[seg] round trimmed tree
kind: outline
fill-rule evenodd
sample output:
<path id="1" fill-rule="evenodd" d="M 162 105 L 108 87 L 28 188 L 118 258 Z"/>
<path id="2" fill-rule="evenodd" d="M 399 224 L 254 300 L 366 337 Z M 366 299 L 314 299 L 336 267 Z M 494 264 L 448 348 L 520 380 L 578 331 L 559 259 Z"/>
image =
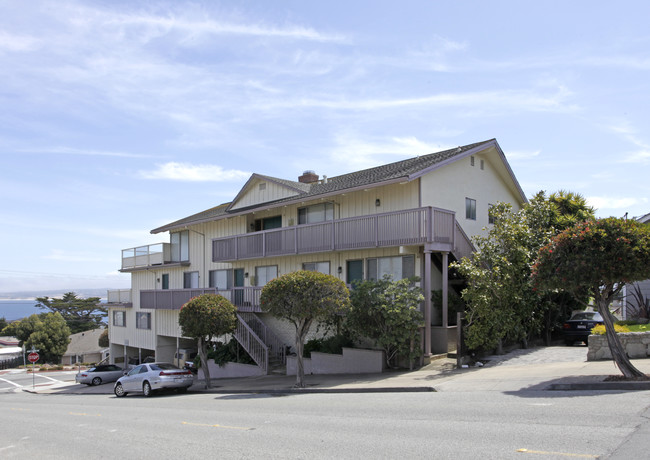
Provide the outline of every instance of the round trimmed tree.
<path id="1" fill-rule="evenodd" d="M 231 333 L 235 330 L 237 321 L 236 308 L 232 303 L 222 296 L 213 294 L 204 294 L 193 298 L 181 307 L 179 314 L 179 322 L 183 336 L 194 338 L 197 342 L 197 346 L 205 379 L 206 388 L 211 388 L 211 385 L 207 354 L 208 346 L 213 338 L 226 334 Z"/>
<path id="2" fill-rule="evenodd" d="M 635 221 L 615 218 L 607 218 L 577 224 L 554 237 L 551 242 L 540 249 L 532 274 L 535 285 L 538 289 L 570 292 L 579 300 L 587 293 L 591 296 L 604 320 L 608 344 L 615 362 L 626 378 L 648 378 L 632 365 L 614 329 L 615 318 L 610 311 L 609 305 L 625 284 L 650 278 L 650 228 Z"/>
<path id="3" fill-rule="evenodd" d="M 349 308 L 350 303 L 348 290 L 344 282 L 333 276 L 311 271 L 300 270 L 286 274 L 272 280 L 263 287 L 260 300 L 262 310 L 270 313 L 279 318 L 287 320 L 294 324 L 296 333 L 295 340 L 295 345 L 297 357 L 296 387 L 304 387 L 304 375 L 303 354 L 305 339 L 314 321 L 328 321 L 336 315 L 345 313 Z"/>

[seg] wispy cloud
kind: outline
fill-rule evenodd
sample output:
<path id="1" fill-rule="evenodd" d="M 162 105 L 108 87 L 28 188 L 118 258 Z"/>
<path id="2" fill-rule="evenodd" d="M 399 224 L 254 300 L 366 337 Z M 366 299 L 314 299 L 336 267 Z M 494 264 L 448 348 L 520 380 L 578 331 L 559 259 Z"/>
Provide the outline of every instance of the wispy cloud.
<path id="1" fill-rule="evenodd" d="M 140 177 L 147 179 L 170 180 L 196 182 L 225 182 L 245 179 L 249 177 L 251 173 L 238 170 L 227 170 L 217 165 L 211 165 L 207 164 L 199 165 L 194 165 L 186 163 L 170 162 L 157 165 L 156 169 L 149 171 L 139 171 Z"/>
<path id="2" fill-rule="evenodd" d="M 588 196 L 586 199 L 589 205 L 599 210 L 616 210 L 625 209 L 638 204 L 642 201 L 637 198 L 631 197 L 621 197 L 599 196 Z"/>
<path id="3" fill-rule="evenodd" d="M 506 153 L 506 157 L 510 160 L 521 161 L 530 160 L 534 159 L 540 155 L 541 150 L 530 151 L 522 150 L 510 150 Z"/>
<path id="4" fill-rule="evenodd" d="M 51 249 L 49 254 L 41 256 L 45 259 L 58 261 L 65 262 L 94 262 L 105 261 L 107 260 L 94 254 L 82 253 L 72 253 L 69 251 L 58 249 Z"/>
<path id="5" fill-rule="evenodd" d="M 21 52 L 35 50 L 39 45 L 39 40 L 35 38 L 26 35 L 12 34 L 5 31 L 0 31 L 0 52 L 4 51 L 9 52 Z"/>
<path id="6" fill-rule="evenodd" d="M 123 152 L 107 151 L 79 149 L 66 147 L 53 147 L 51 148 L 27 149 L 18 149 L 17 151 L 21 153 L 44 154 L 74 155 L 89 156 L 103 156 L 112 157 L 135 158 L 151 158 L 155 155 L 145 154 L 140 154 Z"/>

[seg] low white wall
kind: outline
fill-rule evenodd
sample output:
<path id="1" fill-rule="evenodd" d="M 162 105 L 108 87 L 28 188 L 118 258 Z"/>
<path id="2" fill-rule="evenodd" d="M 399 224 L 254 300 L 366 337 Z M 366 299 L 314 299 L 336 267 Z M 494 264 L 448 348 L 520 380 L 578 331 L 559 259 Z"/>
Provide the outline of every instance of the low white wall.
<path id="1" fill-rule="evenodd" d="M 222 366 L 218 366 L 211 358 L 208 362 L 209 370 L 211 379 L 250 377 L 264 375 L 264 373 L 260 367 L 255 365 L 244 364 L 229 362 Z M 198 380 L 204 380 L 204 375 L 203 370 L 199 367 L 197 376 Z"/>
<path id="2" fill-rule="evenodd" d="M 384 363 L 383 352 L 379 350 L 375 350 L 348 348 L 342 348 L 342 354 L 332 354 L 316 352 L 311 352 L 311 358 L 304 358 L 303 361 L 305 374 L 349 374 L 372 373 L 381 373 L 384 369 Z M 287 375 L 296 375 L 297 371 L 297 357 L 288 355 L 287 360 L 286 371 Z"/>
<path id="3" fill-rule="evenodd" d="M 619 333 L 618 335 L 627 354 L 632 359 L 641 359 L 650 357 L 650 332 L 631 332 L 627 333 Z M 590 335 L 588 339 L 588 350 L 587 361 L 606 360 L 611 360 L 612 357 L 607 340 L 606 335 Z"/>

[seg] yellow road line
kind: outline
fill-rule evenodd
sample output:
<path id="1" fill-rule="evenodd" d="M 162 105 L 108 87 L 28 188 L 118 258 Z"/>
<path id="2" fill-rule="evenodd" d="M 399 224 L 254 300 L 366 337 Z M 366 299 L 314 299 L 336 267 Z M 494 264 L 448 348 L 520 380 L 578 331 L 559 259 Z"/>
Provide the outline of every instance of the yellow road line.
<path id="1" fill-rule="evenodd" d="M 228 426 L 216 424 L 212 424 L 196 423 L 182 421 L 184 422 L 180 422 L 185 425 L 196 426 L 202 426 L 209 427 L 222 428 L 240 430 L 252 430 L 255 428 Z"/>
<path id="2" fill-rule="evenodd" d="M 518 451 L 516 452 L 531 454 L 551 455 L 571 457 L 586 458 L 598 458 L 598 455 L 584 454 L 566 453 L 562 452 L 558 452 L 540 451 L 530 450 L 524 448 L 516 450 Z"/>

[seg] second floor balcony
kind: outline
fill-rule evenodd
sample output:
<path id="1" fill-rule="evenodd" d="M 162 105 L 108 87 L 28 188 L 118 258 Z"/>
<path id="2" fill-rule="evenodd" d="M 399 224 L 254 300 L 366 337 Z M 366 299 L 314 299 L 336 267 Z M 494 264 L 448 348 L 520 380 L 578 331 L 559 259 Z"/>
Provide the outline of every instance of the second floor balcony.
<path id="1" fill-rule="evenodd" d="M 234 304 L 240 312 L 261 312 L 260 301 L 261 287 L 237 287 L 220 291 L 214 288 L 178 289 L 148 290 L 140 290 L 140 309 L 154 309 L 177 310 L 194 297 L 205 294 L 218 294 L 223 296 Z"/>
<path id="2" fill-rule="evenodd" d="M 390 247 L 431 243 L 437 243 L 448 246 L 451 252 L 457 232 L 454 211 L 428 207 L 414 209 L 333 220 L 314 224 L 294 226 L 227 237 L 212 240 L 212 262 L 223 262 L 276 256 L 384 247 Z"/>

